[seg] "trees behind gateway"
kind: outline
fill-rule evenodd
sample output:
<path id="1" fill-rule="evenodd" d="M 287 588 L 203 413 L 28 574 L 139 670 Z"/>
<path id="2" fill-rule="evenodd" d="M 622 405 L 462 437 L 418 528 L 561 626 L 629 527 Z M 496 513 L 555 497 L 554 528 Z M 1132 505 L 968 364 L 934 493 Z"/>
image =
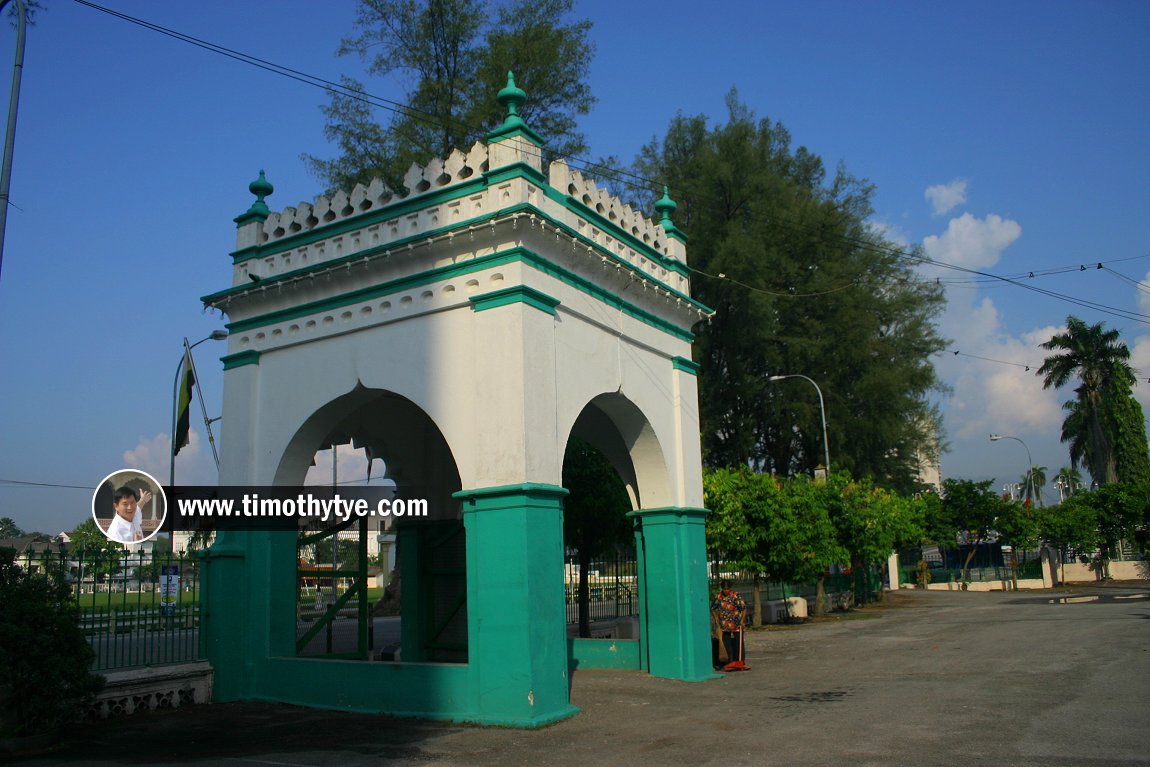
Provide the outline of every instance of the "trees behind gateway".
<path id="1" fill-rule="evenodd" d="M 704 472 L 705 503 L 710 512 L 706 521 L 709 552 L 722 571 L 745 573 L 753 578 L 752 604 L 756 623 L 761 623 L 760 582 L 817 583 L 815 614 L 825 612 L 825 576 L 837 565 L 849 565 L 855 577 L 855 602 L 866 603 L 870 590 L 865 578 L 885 561 L 893 550 L 922 542 L 925 505 L 922 500 L 904 497 L 878 487 L 868 480 L 855 480 L 845 473 L 835 473 L 825 482 L 815 482 L 804 476 L 781 479 L 743 467 L 738 469 L 717 469 Z"/>
<path id="2" fill-rule="evenodd" d="M 577 116 L 588 113 L 595 100 L 585 80 L 595 48 L 589 39 L 590 20 L 568 20 L 574 0 L 360 0 L 353 34 L 341 42 L 338 55 L 359 55 L 374 78 L 396 76 L 410 83 L 399 106 L 381 123 L 375 106 L 366 94 L 378 89 L 344 76 L 342 92 L 331 91 L 329 104 L 323 107 L 326 138 L 337 146 L 339 154 L 330 160 L 304 154 L 308 166 L 331 189 L 348 189 L 379 176 L 392 190 L 403 190 L 402 178 L 412 163 L 424 164 L 433 157 L 446 158 L 454 148 L 466 149 L 501 122 L 505 115 L 493 96 L 506 84 L 508 71 L 514 72 L 517 84 L 531 95 L 519 113 L 529 125 L 548 139 L 548 153 L 557 156 L 584 153 L 587 145 L 576 124 Z"/>
<path id="3" fill-rule="evenodd" d="M 697 330 L 695 356 L 700 365 L 700 412 L 705 463 L 712 467 L 750 467 L 784 476 L 811 472 L 823 458 L 821 419 L 817 394 L 802 380 L 767 381 L 772 375 L 801 373 L 816 381 L 824 393 L 833 467 L 907 493 L 916 490 L 920 454 L 934 451 L 940 428 L 926 395 L 941 387 L 930 357 L 945 347 L 932 322 L 944 304 L 940 287 L 914 274 L 915 253 L 906 253 L 868 223 L 874 187 L 840 167 L 830 173 L 816 154 L 791 144 L 791 136 L 781 124 L 757 117 L 730 91 L 725 123 L 712 125 L 705 116 L 676 116 L 664 135 L 644 148 L 634 166 L 637 175 L 666 183 L 679 204 L 674 223 L 688 235 L 693 294 L 717 313 Z"/>

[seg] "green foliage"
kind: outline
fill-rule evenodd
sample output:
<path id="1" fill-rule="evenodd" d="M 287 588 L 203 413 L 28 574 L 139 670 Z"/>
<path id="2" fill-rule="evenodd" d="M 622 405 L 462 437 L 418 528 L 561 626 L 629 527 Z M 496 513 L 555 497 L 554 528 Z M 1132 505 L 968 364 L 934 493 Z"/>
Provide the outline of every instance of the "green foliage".
<path id="1" fill-rule="evenodd" d="M 1147 490 L 1146 486 L 1126 483 L 1113 483 L 1100 486 L 1093 491 L 1080 495 L 1079 498 L 1093 509 L 1096 515 L 1098 530 L 1098 538 L 1104 557 L 1108 558 L 1120 541 L 1131 536 L 1137 527 L 1142 524 L 1148 504 Z"/>
<path id="2" fill-rule="evenodd" d="M 944 495 L 940 517 L 937 521 L 938 529 L 948 526 L 951 532 L 950 539 L 954 540 L 964 533 L 969 543 L 975 544 L 987 541 L 999 516 L 1003 514 L 1007 503 L 991 489 L 994 480 L 976 482 L 964 479 L 951 478 L 944 481 Z"/>
<path id="3" fill-rule="evenodd" d="M 852 480 L 844 473 L 838 473 L 829 484 L 838 489 L 838 503 L 831 515 L 841 543 L 851 554 L 852 562 L 860 561 L 866 565 L 875 565 L 885 561 L 892 552 L 900 548 L 921 543 L 924 529 L 922 504 L 877 486 L 868 479 Z"/>
<path id="4" fill-rule="evenodd" d="M 814 482 L 802 476 L 781 480 L 743 468 L 707 470 L 704 474 L 705 505 L 712 511 L 707 520 L 708 549 L 728 568 L 761 575 L 776 582 L 806 582 L 820 577 L 833 565 L 849 561 L 863 568 L 882 563 L 897 547 L 922 541 L 924 507 L 920 501 L 902 497 L 866 481 L 854 481 L 844 473 L 837 473 L 826 482 Z"/>
<path id="5" fill-rule="evenodd" d="M 92 701 L 104 680 L 88 671 L 95 654 L 80 629 L 78 609 L 67 584 L 52 575 L 28 573 L 15 564 L 12 549 L 0 549 L 0 649 L 0 736 L 16 737 L 53 730 L 74 720 Z"/>
<path id="6" fill-rule="evenodd" d="M 868 479 L 852 480 L 848 474 L 836 473 L 827 483 L 831 489 L 829 496 L 832 502 L 830 513 L 840 544 L 849 554 L 849 561 L 855 576 L 856 603 L 865 603 L 870 597 L 865 584 L 866 573 L 871 569 L 879 566 L 897 549 L 921 543 L 925 527 L 925 509 L 921 501 L 906 498 L 877 486 Z"/>
<path id="7" fill-rule="evenodd" d="M 1015 513 L 1016 504 L 1002 498 L 991 490 L 992 480 L 978 482 L 962 479 L 946 479 L 944 483 L 944 495 L 940 516 L 935 522 L 935 535 L 949 526 L 952 541 L 962 536 L 971 547 L 963 566 L 962 581 L 967 581 L 966 574 L 978 544 L 989 541 L 1000 519 L 1007 520 Z"/>
<path id="8" fill-rule="evenodd" d="M 1068 445 L 1073 466 L 1084 465 L 1098 484 L 1115 482 L 1142 483 L 1150 481 L 1150 455 L 1141 405 L 1133 398 L 1134 373 L 1129 363 L 1130 352 L 1117 330 L 1106 330 L 1103 323 L 1088 325 L 1077 317 L 1069 316 L 1066 332 L 1055 335 L 1041 347 L 1058 353 L 1048 356 L 1037 372 L 1043 379 L 1044 388 L 1061 388 L 1073 380 L 1078 380 L 1074 399 L 1063 404 L 1066 415 L 1062 428 L 1061 440 Z"/>
<path id="9" fill-rule="evenodd" d="M 358 566 L 359 556 L 359 546 L 357 541 L 340 538 L 336 545 L 335 552 L 337 556 L 337 569 L 351 569 Z M 333 561 L 333 539 L 329 537 L 318 540 L 314 543 L 313 556 L 313 563 L 317 565 L 331 565 Z"/>
<path id="10" fill-rule="evenodd" d="M 511 70 L 529 98 L 519 112 L 527 124 L 549 141 L 546 156 L 585 153 L 585 139 L 576 129 L 576 116 L 588 113 L 594 101 L 586 81 L 594 48 L 589 39 L 590 20 L 567 22 L 574 0 L 505 0 L 501 2 L 474 0 L 360 0 L 354 34 L 342 41 L 338 55 L 356 54 L 369 63 L 368 72 L 376 78 L 399 74 L 413 84 L 403 98 L 408 107 L 393 113 L 385 125 L 377 121 L 374 108 L 359 96 L 331 93 L 330 104 L 322 108 L 327 119 L 324 135 L 338 146 L 340 155 L 331 161 L 304 155 L 311 169 L 333 189 L 347 189 L 378 176 L 393 190 L 403 190 L 402 179 L 412 162 L 422 164 L 435 157 L 446 158 L 454 148 L 466 149 L 501 122 L 506 114 L 495 98 Z M 346 76 L 341 84 L 359 94 L 372 89 Z"/>
<path id="11" fill-rule="evenodd" d="M 1005 501 L 1001 504 L 998 518 L 994 521 L 994 530 L 1000 543 L 1011 546 L 1016 550 L 1035 549 L 1042 539 L 1042 521 L 1045 517 L 1033 506 L 1022 502 Z"/>
<path id="12" fill-rule="evenodd" d="M 1086 551 L 1090 551 L 1098 546 L 1098 524 L 1097 515 L 1086 493 L 1081 493 L 1066 498 L 1060 505 L 1041 509 L 1039 516 L 1039 531 L 1042 538 L 1061 551 L 1070 548 Z"/>
<path id="13" fill-rule="evenodd" d="M 823 460 L 821 419 L 817 393 L 802 379 L 768 382 L 770 375 L 802 373 L 818 383 L 825 396 L 832 462 L 839 468 L 907 493 L 917 489 L 918 453 L 937 453 L 938 416 L 926 403 L 927 394 L 940 387 L 930 356 L 945 347 L 931 323 L 944 304 L 940 287 L 917 278 L 908 259 L 868 224 L 874 187 L 840 168 L 829 174 L 819 157 L 802 147 L 792 148 L 790 133 L 780 124 L 758 119 L 730 92 L 726 122 L 710 127 L 705 117 L 676 116 L 664 136 L 642 149 L 634 172 L 667 183 L 678 204 L 674 222 L 690 236 L 694 296 L 717 312 L 699 331 L 694 358 L 700 361 L 700 407 L 705 463 L 713 468 L 746 466 L 784 476 L 810 471 Z"/>
<path id="14" fill-rule="evenodd" d="M 563 468 L 563 486 L 570 492 L 564 503 L 564 538 L 568 546 L 579 549 L 580 553 L 592 558 L 613 552 L 620 545 L 633 545 L 633 524 L 626 515 L 632 509 L 624 483 L 606 457 L 589 443 L 577 438 L 571 438 L 566 449 Z"/>
<path id="15" fill-rule="evenodd" d="M 74 551 L 83 552 L 86 573 L 95 575 L 98 580 L 102 581 L 119 572 L 126 549 L 122 544 L 109 540 L 93 519 L 89 517 L 69 533 L 70 543 L 69 548 Z"/>
<path id="16" fill-rule="evenodd" d="M 0 518 L 0 538 L 18 538 L 24 535 L 23 531 L 10 517 Z"/>

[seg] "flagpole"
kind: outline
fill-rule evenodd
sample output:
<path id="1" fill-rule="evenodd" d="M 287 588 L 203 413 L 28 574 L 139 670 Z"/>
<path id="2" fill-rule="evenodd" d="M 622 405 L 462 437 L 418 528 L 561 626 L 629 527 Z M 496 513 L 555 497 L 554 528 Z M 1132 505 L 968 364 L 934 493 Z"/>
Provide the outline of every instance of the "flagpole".
<path id="1" fill-rule="evenodd" d="M 174 487 L 175 457 L 177 452 L 176 441 L 176 433 L 179 403 L 178 403 L 180 379 L 184 368 L 185 357 L 183 355 L 177 367 L 173 386 L 171 426 L 170 437 L 171 445 L 170 454 L 169 487 Z M 185 347 L 187 349 L 187 337 L 183 339 Z"/>
<path id="2" fill-rule="evenodd" d="M 219 471 L 219 460 L 211 428 L 212 421 L 208 418 L 205 405 L 202 394 L 202 387 L 197 373 L 195 367 L 194 360 L 191 354 L 191 348 L 188 344 L 186 336 L 183 341 L 187 350 L 188 359 L 193 375 L 193 385 L 196 390 L 198 400 L 200 404 L 203 419 L 217 472 Z"/>
<path id="3" fill-rule="evenodd" d="M 176 378 L 171 387 L 171 449 L 168 456 L 168 485 L 170 489 L 176 487 L 176 425 L 179 419 L 179 380 L 184 372 L 184 359 L 188 360 L 192 368 L 192 376 L 196 375 L 196 368 L 192 362 L 192 348 L 200 345 L 208 340 L 223 340 L 228 337 L 228 330 L 213 330 L 211 335 L 206 338 L 202 338 L 193 344 L 187 343 L 187 336 L 184 336 L 184 355 L 179 358 L 179 363 L 176 367 Z M 175 551 L 176 543 L 176 536 L 172 535 L 168 538 L 170 545 L 170 551 Z M 208 442 L 212 442 L 212 454 L 215 455 L 215 444 L 212 439 L 212 429 L 208 428 Z M 200 408 L 204 407 L 204 396 L 200 395 Z M 216 471 L 220 470 L 220 459 L 216 458 Z M 208 414 L 205 410 L 205 422 Z"/>

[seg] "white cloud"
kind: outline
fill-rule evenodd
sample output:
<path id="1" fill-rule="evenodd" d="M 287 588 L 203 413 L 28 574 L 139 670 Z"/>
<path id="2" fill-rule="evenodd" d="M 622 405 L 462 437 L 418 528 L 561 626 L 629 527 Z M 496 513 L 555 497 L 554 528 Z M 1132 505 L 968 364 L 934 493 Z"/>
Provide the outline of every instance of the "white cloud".
<path id="1" fill-rule="evenodd" d="M 124 468 L 132 468 L 146 472 L 162 483 L 167 484 L 169 480 L 171 439 L 169 434 L 160 432 L 151 438 L 141 437 L 135 447 L 123 453 Z M 176 482 L 181 485 L 215 485 L 219 479 L 209 450 L 203 449 L 203 443 L 197 430 L 190 430 L 188 445 L 182 448 L 176 458 Z"/>
<path id="2" fill-rule="evenodd" d="M 1150 416 L 1150 383 L 1146 382 L 1150 375 L 1150 335 L 1144 335 L 1136 338 L 1131 349 L 1130 365 L 1136 370 L 1136 384 L 1133 389 L 1133 394 L 1143 407 L 1144 415 Z"/>
<path id="3" fill-rule="evenodd" d="M 1014 481 L 1014 467 L 1010 457 L 1000 457 L 987 440 L 990 433 L 1009 434 L 1025 440 L 1036 452 L 1035 458 L 1049 462 L 1050 446 L 1058 446 L 1062 415 L 1062 393 L 1044 389 L 1037 372 L 1046 353 L 1038 346 L 1059 329 L 1045 326 L 1016 331 L 1010 330 L 994 301 L 965 283 L 947 286 L 947 305 L 939 320 L 939 335 L 950 339 L 949 350 L 938 359 L 938 376 L 951 387 L 950 396 L 942 401 L 947 436 L 954 452 L 943 458 L 943 476 L 956 476 L 997 474 L 1001 481 Z M 1021 225 L 993 213 L 981 219 L 966 213 L 950 220 L 944 233 L 924 238 L 923 251 L 932 259 L 969 268 L 989 268 L 1000 261 L 1004 251 L 1021 236 Z M 964 277 L 959 273 L 939 268 L 926 268 L 924 274 L 945 280 Z"/>
<path id="4" fill-rule="evenodd" d="M 1144 289 L 1136 289 L 1137 304 L 1141 313 L 1146 314 L 1150 314 L 1150 290 Z M 1150 271 L 1142 280 L 1143 283 L 1150 285 Z"/>
<path id="5" fill-rule="evenodd" d="M 341 484 L 360 481 L 367 478 L 367 461 L 364 449 L 354 449 L 348 445 L 341 445 L 337 447 L 338 461 L 336 480 Z M 304 485 L 330 485 L 332 480 L 332 450 L 321 450 L 314 455 L 315 465 L 310 467 L 304 479 Z M 385 467 L 382 460 L 373 461 L 371 475 L 373 482 L 377 479 L 382 478 L 385 472 Z"/>
<path id="6" fill-rule="evenodd" d="M 894 243 L 899 247 L 905 249 L 909 248 L 911 241 L 910 236 L 901 228 L 891 223 L 879 220 L 872 220 L 867 223 L 870 230 L 879 236 Z"/>
<path id="7" fill-rule="evenodd" d="M 985 298 L 975 304 L 951 302 L 942 318 L 939 329 L 951 340 L 951 350 L 961 354 L 946 354 L 937 367 L 941 376 L 953 389 L 946 409 L 948 434 L 957 439 L 979 439 L 990 433 L 1024 433 L 1043 432 L 1057 440 L 1057 431 L 1061 423 L 1061 404 L 1057 392 L 1043 390 L 1041 380 L 1036 374 L 1044 356 L 1036 343 L 1047 340 L 1055 328 L 1038 328 L 1015 336 L 1005 332 L 999 312 L 991 299 Z"/>
<path id="8" fill-rule="evenodd" d="M 927 236 L 922 243 L 925 251 L 930 258 L 950 264 L 973 268 L 989 267 L 997 263 L 1003 251 L 1021 236 L 1022 228 L 1017 222 L 992 214 L 981 220 L 966 212 L 960 217 L 951 219 L 944 234 Z"/>
<path id="9" fill-rule="evenodd" d="M 925 198 L 932 204 L 935 215 L 944 215 L 967 201 L 967 181 L 963 179 L 956 179 L 947 184 L 934 185 L 927 188 L 924 194 Z"/>

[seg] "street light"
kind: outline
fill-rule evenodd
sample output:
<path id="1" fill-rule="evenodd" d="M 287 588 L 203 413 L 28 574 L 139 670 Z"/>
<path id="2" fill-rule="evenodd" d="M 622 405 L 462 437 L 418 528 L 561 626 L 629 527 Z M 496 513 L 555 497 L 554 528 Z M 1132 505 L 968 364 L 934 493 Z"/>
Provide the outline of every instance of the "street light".
<path id="1" fill-rule="evenodd" d="M 171 429 L 171 440 L 169 486 L 174 487 L 174 481 L 176 446 L 175 441 L 178 415 L 180 374 L 183 368 L 184 358 L 182 355 L 176 371 L 173 388 L 173 399 Z M 209 340 L 216 341 L 225 340 L 228 336 L 228 332 L 224 330 L 215 330 L 208 336 L 190 345 L 186 337 L 183 340 L 187 357 L 191 360 L 191 349 Z M 200 404 L 206 426 L 210 424 L 201 395 Z M 218 469 L 218 457 L 215 452 L 214 440 L 209 439 Z"/>
<path id="2" fill-rule="evenodd" d="M 1059 500 L 1060 504 L 1069 496 L 1074 494 L 1077 490 L 1081 489 L 1082 485 L 1078 480 L 1071 479 L 1061 474 L 1055 479 L 1054 486 L 1059 490 L 1060 498 Z"/>
<path id="3" fill-rule="evenodd" d="M 0 166 L 0 266 L 2 266 L 3 254 L 10 186 L 18 106 L 24 60 L 25 40 L 27 21 L 27 8 L 23 0 L 14 0 L 16 7 L 17 36 L 8 114 L 2 162 Z M 8 4 L 9 0 L 0 0 L 0 13 Z"/>
<path id="4" fill-rule="evenodd" d="M 801 378 L 812 384 L 815 388 L 819 398 L 825 457 L 825 465 L 828 477 L 831 469 L 829 454 L 829 444 L 827 436 L 827 430 L 825 408 L 823 396 L 820 388 L 816 382 L 807 376 L 800 374 L 790 374 L 788 375 L 777 375 L 768 377 L 766 381 L 771 382 L 778 381 L 790 378 Z"/>
<path id="5" fill-rule="evenodd" d="M 1022 444 L 1027 453 L 1028 459 L 1028 469 L 1026 475 L 1026 491 L 1029 496 L 1033 498 L 1034 493 L 1033 480 L 1033 461 L 1029 449 L 1023 440 L 1017 437 L 993 434 L 989 435 L 990 441 L 995 442 L 1005 439 L 1015 440 Z"/>

